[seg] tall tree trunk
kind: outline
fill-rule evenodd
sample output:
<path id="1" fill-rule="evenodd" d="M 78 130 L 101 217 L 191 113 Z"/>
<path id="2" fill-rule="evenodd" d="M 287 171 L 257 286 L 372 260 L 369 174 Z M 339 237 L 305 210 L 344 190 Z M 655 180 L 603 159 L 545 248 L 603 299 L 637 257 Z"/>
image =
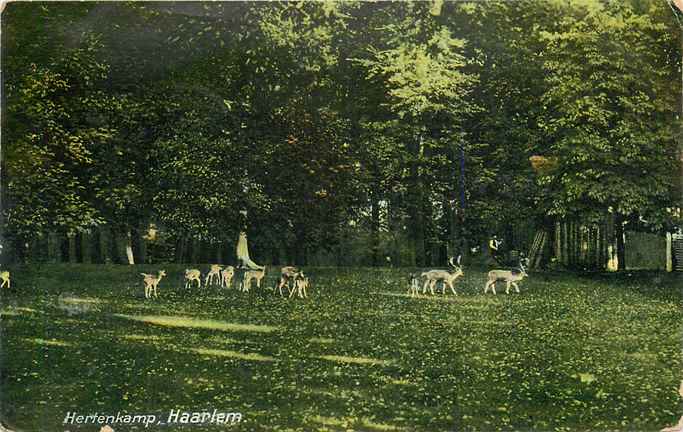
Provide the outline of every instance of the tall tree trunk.
<path id="1" fill-rule="evenodd" d="M 61 255 L 59 237 L 57 233 L 53 232 L 50 232 L 47 234 L 48 262 L 53 263 L 59 263 L 61 260 Z"/>
<path id="2" fill-rule="evenodd" d="M 448 196 L 444 195 L 442 198 L 442 217 L 440 221 L 440 232 L 443 235 L 438 238 L 439 244 L 439 251 L 438 258 L 440 262 L 446 262 L 449 257 L 449 253 L 455 255 L 455 249 L 451 241 L 452 235 L 452 219 L 453 217 L 451 208 L 448 200 Z"/>
<path id="3" fill-rule="evenodd" d="M 93 228 L 92 234 L 90 238 L 91 245 L 91 262 L 98 264 L 103 264 L 104 260 L 102 256 L 101 243 L 101 232 L 99 227 Z"/>
<path id="4" fill-rule="evenodd" d="M 194 238 L 191 241 L 191 247 L 190 262 L 194 264 L 199 262 L 199 258 L 200 250 L 201 246 L 199 240 L 198 240 Z"/>
<path id="5" fill-rule="evenodd" d="M 89 232 L 84 232 L 80 234 L 81 262 L 88 264 L 92 263 L 92 236 Z"/>
<path id="6" fill-rule="evenodd" d="M 624 220 L 620 214 L 615 217 L 615 227 L 616 247 L 616 251 L 618 263 L 618 270 L 626 270 L 625 249 L 625 235 L 623 222 Z"/>
<path id="7" fill-rule="evenodd" d="M 186 247 L 187 241 L 184 234 L 179 234 L 177 240 L 176 239 L 175 255 L 174 259 L 175 263 L 184 263 L 184 258 Z"/>
<path id="8" fill-rule="evenodd" d="M 133 257 L 135 262 L 139 264 L 146 264 L 146 243 L 143 237 L 144 233 L 146 233 L 145 228 L 145 223 L 140 226 L 133 226 L 131 230 L 132 239 L 132 243 Z"/>
<path id="9" fill-rule="evenodd" d="M 607 263 L 606 267 L 608 271 L 618 271 L 618 259 L 616 241 L 616 233 L 615 218 L 612 213 L 608 213 L 606 219 L 606 253 Z"/>
<path id="10" fill-rule="evenodd" d="M 222 242 L 219 242 L 215 244 L 215 250 L 214 254 L 216 263 L 218 264 L 222 264 L 224 263 L 223 259 L 222 254 L 223 245 Z"/>
<path id="11" fill-rule="evenodd" d="M 126 231 L 125 238 L 125 246 L 127 262 L 130 265 L 134 265 L 135 263 L 133 251 L 133 246 L 132 233 L 130 228 L 129 227 Z"/>
<path id="12" fill-rule="evenodd" d="M 411 174 L 413 186 L 410 201 L 410 208 L 412 228 L 414 259 L 414 265 L 418 267 L 425 267 L 425 258 L 424 254 L 425 250 L 424 213 L 424 195 L 422 174 L 420 166 L 424 150 L 423 145 L 423 139 L 421 135 L 413 145 L 415 159 L 411 165 Z"/>
<path id="13" fill-rule="evenodd" d="M 379 195 L 377 188 L 373 187 L 371 194 L 371 213 L 370 234 L 371 264 L 374 268 L 380 265 L 380 259 L 379 255 L 380 245 L 380 240 L 379 236 L 380 224 Z"/>
<path id="14" fill-rule="evenodd" d="M 75 234 L 71 234 L 67 236 L 68 258 L 68 262 L 73 264 L 78 262 L 77 251 L 77 245 L 76 236 Z"/>

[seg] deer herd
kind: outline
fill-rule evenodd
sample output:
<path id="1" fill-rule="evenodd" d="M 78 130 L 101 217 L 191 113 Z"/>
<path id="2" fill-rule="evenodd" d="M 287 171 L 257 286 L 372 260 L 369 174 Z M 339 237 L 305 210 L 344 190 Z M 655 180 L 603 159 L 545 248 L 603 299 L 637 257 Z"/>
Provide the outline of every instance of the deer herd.
<path id="1" fill-rule="evenodd" d="M 408 292 L 411 297 L 419 296 L 421 288 L 423 294 L 429 293 L 434 296 L 437 283 L 442 283 L 442 294 L 445 295 L 447 286 L 453 294 L 457 295 L 454 285 L 455 281 L 464 275 L 459 256 L 455 264 L 453 258 L 448 259 L 449 269 L 445 270 L 437 269 L 426 271 L 420 274 L 414 273 L 410 274 Z M 236 288 L 242 292 L 249 292 L 254 280 L 259 290 L 266 273 L 266 267 L 240 269 L 232 266 L 224 266 L 213 264 L 204 277 L 204 286 L 217 285 L 223 288 L 230 288 L 234 278 L 236 282 Z M 278 283 L 272 290 L 283 297 L 291 298 L 295 296 L 306 299 L 310 281 L 301 269 L 293 266 L 285 266 L 280 269 L 280 275 Z M 517 283 L 529 275 L 526 272 L 527 259 L 521 259 L 517 268 L 513 270 L 492 270 L 488 272 L 484 290 L 485 295 L 490 287 L 494 295 L 496 294 L 495 286 L 497 282 L 506 282 L 506 295 L 513 286 L 518 294 L 520 291 Z M 166 274 L 165 270 L 160 270 L 157 275 L 142 273 L 146 298 L 158 297 L 157 288 L 161 280 Z M 202 287 L 202 272 L 197 269 L 186 269 L 184 275 L 185 289 L 191 289 L 196 283 L 197 289 Z M 234 277 L 239 273 L 240 277 Z"/>

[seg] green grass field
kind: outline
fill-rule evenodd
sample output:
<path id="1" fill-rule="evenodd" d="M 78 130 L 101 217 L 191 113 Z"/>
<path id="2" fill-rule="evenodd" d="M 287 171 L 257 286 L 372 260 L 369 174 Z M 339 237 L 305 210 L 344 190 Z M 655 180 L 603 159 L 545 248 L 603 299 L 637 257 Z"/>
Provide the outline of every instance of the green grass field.
<path id="1" fill-rule="evenodd" d="M 679 414 L 678 385 L 681 379 L 681 336 L 680 283 L 676 276 L 659 273 L 585 276 L 537 273 L 521 283 L 522 294 L 505 295 L 501 285 L 496 296 L 482 294 L 486 271 L 465 268 L 465 277 L 456 283 L 459 295 L 407 297 L 407 269 L 308 269 L 313 281 L 309 299 L 285 300 L 267 290 L 246 293 L 216 288 L 186 291 L 181 285 L 182 266 L 163 266 L 170 275 L 159 284 L 159 300 L 144 299 L 140 272 L 158 270 L 150 266 L 47 265 L 12 268 L 14 290 L 2 293 L 1 404 L 3 423 L 20 431 L 97 431 L 99 426 L 62 425 L 67 411 L 83 414 L 154 413 L 163 419 L 172 408 L 188 411 L 216 410 L 242 413 L 243 421 L 228 430 L 251 431 L 287 430 L 436 431 L 551 430 L 658 430 L 677 421 Z M 225 430 L 226 426 L 176 427 L 113 426 L 115 430 Z M 275 271 L 265 281 L 270 288 L 275 284 Z"/>

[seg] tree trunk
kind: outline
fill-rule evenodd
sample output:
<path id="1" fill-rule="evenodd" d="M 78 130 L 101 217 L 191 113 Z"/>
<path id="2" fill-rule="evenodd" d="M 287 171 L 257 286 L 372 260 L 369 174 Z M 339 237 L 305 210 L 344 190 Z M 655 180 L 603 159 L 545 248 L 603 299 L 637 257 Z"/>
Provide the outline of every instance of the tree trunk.
<path id="1" fill-rule="evenodd" d="M 371 214 L 370 233 L 371 265 L 377 268 L 380 264 L 379 252 L 380 248 L 380 241 L 379 237 L 380 223 L 379 195 L 377 189 L 378 188 L 373 188 L 371 195 Z"/>
<path id="2" fill-rule="evenodd" d="M 92 264 L 92 238 L 91 234 L 87 232 L 80 233 L 81 262 L 88 264 Z"/>
<path id="3" fill-rule="evenodd" d="M 132 245 L 133 257 L 134 261 L 139 264 L 144 264 L 146 260 L 144 256 L 146 253 L 145 241 L 142 237 L 142 233 L 144 233 L 144 225 L 140 227 L 138 226 L 133 226 L 131 230 L 131 240 Z"/>
<path id="4" fill-rule="evenodd" d="M 179 264 L 184 262 L 183 258 L 184 258 L 186 246 L 187 242 L 183 234 L 179 234 L 176 241 L 175 254 L 174 261 Z"/>
<path id="5" fill-rule="evenodd" d="M 50 232 L 47 234 L 48 262 L 53 263 L 59 263 L 61 260 L 61 254 L 58 234 L 54 232 Z"/>
<path id="6" fill-rule="evenodd" d="M 616 231 L 615 218 L 613 214 L 609 213 L 607 216 L 606 226 L 607 230 L 606 235 L 606 249 L 607 267 L 606 265 L 608 271 L 618 271 L 618 258 L 616 242 Z"/>
<path id="7" fill-rule="evenodd" d="M 130 228 L 126 230 L 125 241 L 125 248 L 126 252 L 127 262 L 130 265 L 134 265 L 135 263 L 133 252 L 133 246 L 132 233 Z"/>
<path id="8" fill-rule="evenodd" d="M 615 227 L 616 247 L 616 251 L 618 263 L 618 270 L 622 271 L 626 269 L 625 250 L 625 235 L 623 222 L 623 218 L 620 214 L 615 219 Z"/>
<path id="9" fill-rule="evenodd" d="M 198 240 L 193 238 L 191 241 L 191 252 L 190 257 L 191 263 L 195 264 L 199 262 L 199 258 L 200 250 L 201 246 L 199 241 Z"/>

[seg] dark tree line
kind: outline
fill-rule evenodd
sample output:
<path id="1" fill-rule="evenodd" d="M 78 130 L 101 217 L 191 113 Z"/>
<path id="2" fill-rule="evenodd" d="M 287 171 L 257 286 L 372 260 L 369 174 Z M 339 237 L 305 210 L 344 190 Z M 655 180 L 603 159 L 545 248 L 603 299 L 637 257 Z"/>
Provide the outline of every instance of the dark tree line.
<path id="1" fill-rule="evenodd" d="M 266 263 L 361 265 L 442 265 L 449 254 L 468 253 L 496 233 L 519 250 L 532 247 L 536 232 L 546 232 L 542 248 L 570 266 L 567 249 L 586 241 L 595 249 L 588 261 L 601 268 L 615 253 L 624 266 L 623 230 L 664 232 L 679 222 L 676 125 L 680 47 L 675 37 L 675 20 L 665 3 L 657 1 L 609 1 L 592 5 L 526 0 L 515 2 L 434 2 L 10 3 L 3 14 L 2 219 L 6 259 L 90 262 L 230 262 L 240 226 L 240 211 L 247 210 L 251 253 Z M 569 225 L 580 227 L 572 245 L 561 229 Z"/>

